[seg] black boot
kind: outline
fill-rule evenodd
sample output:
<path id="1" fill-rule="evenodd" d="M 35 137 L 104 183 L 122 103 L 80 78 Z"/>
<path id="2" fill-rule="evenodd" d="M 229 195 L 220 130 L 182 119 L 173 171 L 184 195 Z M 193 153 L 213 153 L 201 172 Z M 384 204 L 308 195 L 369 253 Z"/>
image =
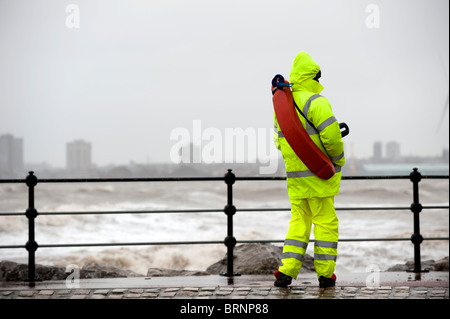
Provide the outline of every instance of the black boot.
<path id="1" fill-rule="evenodd" d="M 281 287 L 286 287 L 292 283 L 292 277 L 286 275 L 277 270 L 274 275 L 275 275 L 276 279 L 274 283 L 274 286 Z"/>
<path id="2" fill-rule="evenodd" d="M 327 278 L 323 276 L 320 276 L 319 281 L 319 287 L 322 288 L 334 287 L 335 285 L 336 280 L 336 276 L 333 274 L 332 278 Z"/>

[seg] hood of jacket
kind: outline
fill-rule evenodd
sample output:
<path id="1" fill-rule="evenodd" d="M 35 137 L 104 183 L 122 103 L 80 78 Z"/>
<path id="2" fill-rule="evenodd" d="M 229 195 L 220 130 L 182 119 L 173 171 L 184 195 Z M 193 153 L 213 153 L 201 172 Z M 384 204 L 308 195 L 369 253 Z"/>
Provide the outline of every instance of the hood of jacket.
<path id="1" fill-rule="evenodd" d="M 308 53 L 304 52 L 300 52 L 295 57 L 291 68 L 290 77 L 290 82 L 293 83 L 292 88 L 292 92 L 301 91 L 307 91 L 319 94 L 324 88 L 318 81 L 314 80 L 315 75 L 316 76 L 320 69 L 319 65 L 314 61 Z"/>

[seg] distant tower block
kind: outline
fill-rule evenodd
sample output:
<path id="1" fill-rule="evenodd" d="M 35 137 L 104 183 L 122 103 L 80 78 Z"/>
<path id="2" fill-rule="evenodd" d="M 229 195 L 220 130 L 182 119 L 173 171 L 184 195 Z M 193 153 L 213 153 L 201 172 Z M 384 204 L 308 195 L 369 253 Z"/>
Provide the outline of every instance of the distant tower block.
<path id="1" fill-rule="evenodd" d="M 68 170 L 75 171 L 85 171 L 91 169 L 92 165 L 91 154 L 91 143 L 81 140 L 75 140 L 75 141 L 67 143 L 66 148 L 66 165 Z"/>
<path id="2" fill-rule="evenodd" d="M 0 175 L 11 176 L 15 173 L 20 173 L 24 169 L 23 150 L 23 138 L 17 138 L 10 134 L 0 135 Z"/>
<path id="3" fill-rule="evenodd" d="M 376 162 L 380 162 L 382 159 L 382 143 L 380 142 L 375 142 L 373 146 L 373 160 Z"/>

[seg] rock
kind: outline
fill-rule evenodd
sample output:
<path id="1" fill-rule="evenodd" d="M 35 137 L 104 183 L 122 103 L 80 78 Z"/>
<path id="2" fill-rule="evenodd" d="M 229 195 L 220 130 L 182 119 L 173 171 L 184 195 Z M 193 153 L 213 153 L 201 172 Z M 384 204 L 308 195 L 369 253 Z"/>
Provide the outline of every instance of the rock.
<path id="1" fill-rule="evenodd" d="M 107 265 L 102 265 L 92 262 L 87 262 L 79 271 L 80 279 L 95 278 L 116 278 L 139 277 L 143 277 L 145 276 L 124 268 Z M 0 261 L 0 281 L 22 281 L 28 277 L 28 265 L 9 261 Z M 36 277 L 42 280 L 65 280 L 72 271 L 74 270 L 72 269 L 66 272 L 66 267 L 47 266 L 36 264 Z M 179 270 L 167 269 L 149 268 L 146 276 L 154 277 L 163 276 L 202 276 L 211 275 L 207 272 L 203 271 Z"/>
<path id="2" fill-rule="evenodd" d="M 106 265 L 101 265 L 91 262 L 89 262 L 84 264 L 80 271 L 80 279 L 89 278 L 115 278 L 138 277 L 143 277 L 143 275 L 134 272 L 130 270 L 114 266 Z"/>
<path id="3" fill-rule="evenodd" d="M 252 243 L 248 244 L 244 244 L 234 247 L 234 272 L 242 274 L 273 274 L 276 269 L 281 265 L 282 247 L 276 246 L 271 244 Z M 225 254 L 224 258 L 208 267 L 206 271 L 211 274 L 227 273 L 227 254 Z M 301 272 L 314 272 L 313 258 L 309 255 L 305 255 L 305 259 L 302 267 Z"/>
<path id="4" fill-rule="evenodd" d="M 435 266 L 435 271 L 449 271 L 449 256 L 447 256 L 441 259 L 436 261 Z"/>
<path id="5" fill-rule="evenodd" d="M 134 272 L 130 270 L 118 267 L 105 265 L 100 265 L 90 262 L 85 264 L 80 270 L 80 279 L 91 278 L 108 278 L 131 277 L 143 277 L 143 275 Z M 0 281 L 22 281 L 28 277 L 28 264 L 21 264 L 10 261 L 0 261 Z M 42 280 L 65 280 L 72 271 L 73 270 L 66 272 L 66 267 L 52 266 L 48 266 L 37 264 L 35 265 L 36 273 L 36 277 Z"/>
<path id="6" fill-rule="evenodd" d="M 434 271 L 449 271 L 449 257 L 447 256 L 437 261 L 431 260 L 421 261 L 421 268 L 425 270 Z M 398 264 L 391 267 L 386 270 L 386 271 L 390 272 L 399 271 L 405 271 L 409 270 L 414 269 L 414 262 L 413 260 L 409 260 L 404 264 Z"/>
<path id="7" fill-rule="evenodd" d="M 210 275 L 208 272 L 202 271 L 177 270 L 171 269 L 149 268 L 147 272 L 147 277 L 162 277 L 183 276 L 205 276 Z"/>
<path id="8" fill-rule="evenodd" d="M 20 264 L 15 262 L 9 261 L 0 261 L 0 281 L 22 281 L 28 277 L 28 264 Z M 67 275 L 64 267 L 47 266 L 36 264 L 35 269 L 36 277 L 43 280 L 57 280 L 66 279 Z"/>

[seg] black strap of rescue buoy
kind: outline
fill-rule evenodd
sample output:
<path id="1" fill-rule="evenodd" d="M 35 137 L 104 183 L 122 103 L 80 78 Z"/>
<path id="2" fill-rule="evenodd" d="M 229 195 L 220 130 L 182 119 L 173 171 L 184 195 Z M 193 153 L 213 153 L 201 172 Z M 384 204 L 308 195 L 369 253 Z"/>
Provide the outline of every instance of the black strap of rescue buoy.
<path id="1" fill-rule="evenodd" d="M 297 110 L 304 118 L 312 128 L 313 128 L 318 132 L 316 128 L 313 124 L 304 114 L 299 108 L 295 102 L 295 99 L 294 101 L 294 105 Z"/>
<path id="2" fill-rule="evenodd" d="M 348 135 L 349 133 L 349 128 L 347 124 L 343 122 L 338 124 L 341 130 L 341 136 L 342 138 Z M 313 124 L 304 114 L 299 108 L 296 104 L 294 99 L 294 104 L 297 110 L 305 119 L 309 124 L 312 127 L 317 131 L 316 127 Z M 345 130 L 342 130 L 343 129 Z"/>

